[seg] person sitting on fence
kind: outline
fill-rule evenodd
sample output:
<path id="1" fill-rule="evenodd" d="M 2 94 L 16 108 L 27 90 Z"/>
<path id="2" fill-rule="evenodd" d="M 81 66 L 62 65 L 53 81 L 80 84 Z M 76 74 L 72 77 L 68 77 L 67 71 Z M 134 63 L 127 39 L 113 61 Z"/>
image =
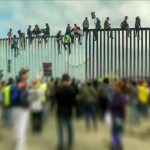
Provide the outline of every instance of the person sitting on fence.
<path id="1" fill-rule="evenodd" d="M 48 23 L 45 24 L 46 28 L 42 30 L 42 31 L 44 35 L 43 35 L 45 42 L 47 42 L 47 38 L 50 37 L 50 28 Z"/>
<path id="2" fill-rule="evenodd" d="M 110 30 L 110 38 L 114 39 L 113 35 L 112 34 L 111 26 L 110 19 L 111 18 L 107 17 L 104 23 L 104 29 L 108 30 L 109 32 Z"/>
<path id="3" fill-rule="evenodd" d="M 38 38 L 38 43 L 41 43 L 42 41 L 41 37 L 41 33 L 42 33 L 38 25 L 35 25 L 35 27 L 32 32 L 35 37 Z"/>
<path id="4" fill-rule="evenodd" d="M 89 30 L 88 32 L 89 28 L 89 22 L 87 17 L 86 16 L 85 21 L 84 19 L 82 26 L 83 24 L 83 35 L 85 31 L 86 34 L 86 38 L 87 37 Z"/>
<path id="5" fill-rule="evenodd" d="M 125 16 L 125 18 L 123 22 L 120 24 L 122 25 L 120 25 L 122 30 L 126 30 L 127 32 L 127 37 L 130 37 L 130 30 L 129 25 L 127 21 L 128 20 L 128 16 Z"/>
<path id="6" fill-rule="evenodd" d="M 32 44 L 33 38 L 32 31 L 31 30 L 31 26 L 30 24 L 27 30 L 27 35 L 29 39 L 29 44 Z"/>
<path id="7" fill-rule="evenodd" d="M 139 28 L 141 28 L 141 21 L 138 15 L 135 20 L 135 29 L 136 33 L 135 36 L 137 36 L 140 40 L 139 33 Z"/>
<path id="8" fill-rule="evenodd" d="M 72 45 L 74 42 L 74 37 L 77 37 L 78 39 L 79 44 L 81 45 L 81 36 L 82 32 L 79 26 L 76 25 L 78 24 L 74 24 L 74 26 L 71 31 L 72 39 Z"/>
<path id="9" fill-rule="evenodd" d="M 62 41 L 63 43 L 62 39 L 61 30 L 59 30 L 56 36 L 56 38 L 58 49 L 58 53 L 60 54 L 61 53 L 60 48 Z"/>
<path id="10" fill-rule="evenodd" d="M 64 47 L 66 51 L 68 46 L 69 52 L 70 55 L 71 53 L 71 39 L 70 35 L 66 33 L 64 39 Z M 67 48 L 66 46 L 67 44 Z"/>
<path id="11" fill-rule="evenodd" d="M 19 54 L 18 41 L 17 37 L 15 36 L 17 35 L 14 35 L 12 41 L 11 50 L 15 49 L 14 50 L 14 55 L 16 58 Z"/>
<path id="12" fill-rule="evenodd" d="M 20 41 L 21 49 L 25 49 L 25 33 L 21 32 L 21 30 L 18 30 L 19 39 Z"/>
<path id="13" fill-rule="evenodd" d="M 71 33 L 71 28 L 70 24 L 68 24 L 66 29 L 66 33 L 70 35 Z"/>
<path id="14" fill-rule="evenodd" d="M 95 26 L 94 35 L 94 39 L 95 41 L 98 40 L 98 30 L 101 29 L 101 22 L 99 18 L 96 18 Z"/>
<path id="15" fill-rule="evenodd" d="M 12 30 L 11 27 L 8 33 L 7 33 L 9 44 L 10 45 L 11 45 L 13 37 L 12 38 L 13 32 L 12 34 Z"/>

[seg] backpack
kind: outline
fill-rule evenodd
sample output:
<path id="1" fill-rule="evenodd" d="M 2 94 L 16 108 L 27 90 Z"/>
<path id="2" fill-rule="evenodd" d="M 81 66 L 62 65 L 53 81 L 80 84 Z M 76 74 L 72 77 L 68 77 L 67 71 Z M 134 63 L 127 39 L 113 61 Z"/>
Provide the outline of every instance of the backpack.
<path id="1" fill-rule="evenodd" d="M 10 91 L 10 95 L 11 105 L 13 106 L 17 105 L 18 101 L 18 96 L 19 94 L 17 84 L 13 84 Z"/>
<path id="2" fill-rule="evenodd" d="M 28 102 L 28 90 L 27 92 L 26 87 L 24 83 L 22 82 L 12 85 L 10 92 L 10 98 L 12 107 L 13 106 L 19 106 L 28 107 L 29 103 Z"/>

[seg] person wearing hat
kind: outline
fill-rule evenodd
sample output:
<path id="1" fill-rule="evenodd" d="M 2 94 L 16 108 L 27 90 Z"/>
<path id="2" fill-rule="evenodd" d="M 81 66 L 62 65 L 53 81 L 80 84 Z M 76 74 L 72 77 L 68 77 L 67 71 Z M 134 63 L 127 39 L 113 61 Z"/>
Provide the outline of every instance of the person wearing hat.
<path id="1" fill-rule="evenodd" d="M 29 71 L 28 69 L 22 68 L 19 72 L 19 80 L 12 86 L 11 90 L 11 94 L 12 110 L 13 125 L 14 137 L 14 143 L 16 144 L 15 146 L 15 150 L 25 150 L 26 136 L 26 132 L 28 123 L 29 115 L 29 99 L 28 101 L 29 93 L 27 81 L 29 77 L 28 73 Z"/>
<path id="2" fill-rule="evenodd" d="M 42 123 L 43 125 L 42 116 L 42 100 L 41 102 L 42 97 L 44 94 L 40 89 L 40 80 L 36 79 L 34 80 L 33 80 L 30 87 L 29 96 L 29 100 L 31 103 L 31 110 L 32 126 L 32 131 L 35 132 L 40 132 L 42 129 Z"/>
<path id="3" fill-rule="evenodd" d="M 57 117 L 56 115 L 57 120 L 58 140 L 58 150 L 64 150 L 64 129 L 66 126 L 68 138 L 67 148 L 70 150 L 72 148 L 73 144 L 73 133 L 72 118 L 72 114 L 73 108 L 75 101 L 75 90 L 70 83 L 70 78 L 68 74 L 65 74 L 62 76 L 61 83 L 56 89 L 55 94 L 56 101 L 57 113 Z"/>
<path id="4" fill-rule="evenodd" d="M 138 15 L 135 19 L 135 28 L 136 34 L 134 35 L 138 37 L 138 39 L 140 39 L 139 34 L 139 30 L 141 27 L 141 21 L 139 16 Z"/>

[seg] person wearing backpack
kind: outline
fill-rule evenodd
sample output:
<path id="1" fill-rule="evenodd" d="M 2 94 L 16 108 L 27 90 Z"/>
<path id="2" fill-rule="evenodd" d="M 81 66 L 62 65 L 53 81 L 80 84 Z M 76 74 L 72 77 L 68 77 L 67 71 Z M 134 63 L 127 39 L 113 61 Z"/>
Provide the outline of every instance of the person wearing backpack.
<path id="1" fill-rule="evenodd" d="M 88 84 L 83 85 L 82 89 L 81 90 L 80 96 L 83 101 L 84 105 L 83 103 L 85 120 L 87 130 L 91 129 L 91 123 L 94 129 L 97 129 L 96 111 L 97 100 L 98 96 L 97 92 L 94 88 L 91 82 L 86 83 Z"/>
<path id="2" fill-rule="evenodd" d="M 14 85 L 12 85 L 11 91 L 10 96 L 11 94 L 12 111 L 13 125 L 14 136 L 15 150 L 25 150 L 26 136 L 26 132 L 28 123 L 29 115 L 29 104 L 28 97 L 29 93 L 28 88 L 27 81 L 29 77 L 28 73 L 29 71 L 28 69 L 22 68 L 19 73 L 19 77 Z"/>

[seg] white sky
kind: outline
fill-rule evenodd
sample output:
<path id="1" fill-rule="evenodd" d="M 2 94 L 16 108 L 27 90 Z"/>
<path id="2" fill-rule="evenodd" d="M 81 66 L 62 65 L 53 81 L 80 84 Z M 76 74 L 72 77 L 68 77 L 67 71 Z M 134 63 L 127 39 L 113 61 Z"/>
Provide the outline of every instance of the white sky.
<path id="1" fill-rule="evenodd" d="M 93 23 L 90 13 L 93 11 L 95 11 L 97 17 L 99 17 L 103 25 L 104 20 L 108 15 L 111 19 L 112 27 L 120 27 L 120 23 L 124 18 L 125 15 L 129 16 L 129 21 L 130 27 L 134 27 L 135 16 L 141 16 L 142 26 L 145 27 L 150 27 L 150 1 L 146 0 L 136 1 L 127 1 L 115 0 L 99 1 L 95 0 L 91 1 L 85 0 L 79 1 L 75 1 L 67 0 L 69 1 L 61 0 L 25 0 L 27 1 L 21 0 L 6 0 L 8 1 L 1 0 L 0 5 L 0 37 L 6 37 L 7 31 L 8 33 L 9 28 L 12 28 L 14 33 L 20 28 L 25 33 L 29 24 L 33 26 L 37 24 L 42 28 L 44 28 L 47 21 L 50 25 L 51 31 L 51 35 L 56 34 L 59 29 L 65 31 L 66 26 L 69 22 L 72 26 L 76 22 L 80 27 L 86 15 L 88 17 L 91 23 L 91 28 L 93 28 Z"/>

